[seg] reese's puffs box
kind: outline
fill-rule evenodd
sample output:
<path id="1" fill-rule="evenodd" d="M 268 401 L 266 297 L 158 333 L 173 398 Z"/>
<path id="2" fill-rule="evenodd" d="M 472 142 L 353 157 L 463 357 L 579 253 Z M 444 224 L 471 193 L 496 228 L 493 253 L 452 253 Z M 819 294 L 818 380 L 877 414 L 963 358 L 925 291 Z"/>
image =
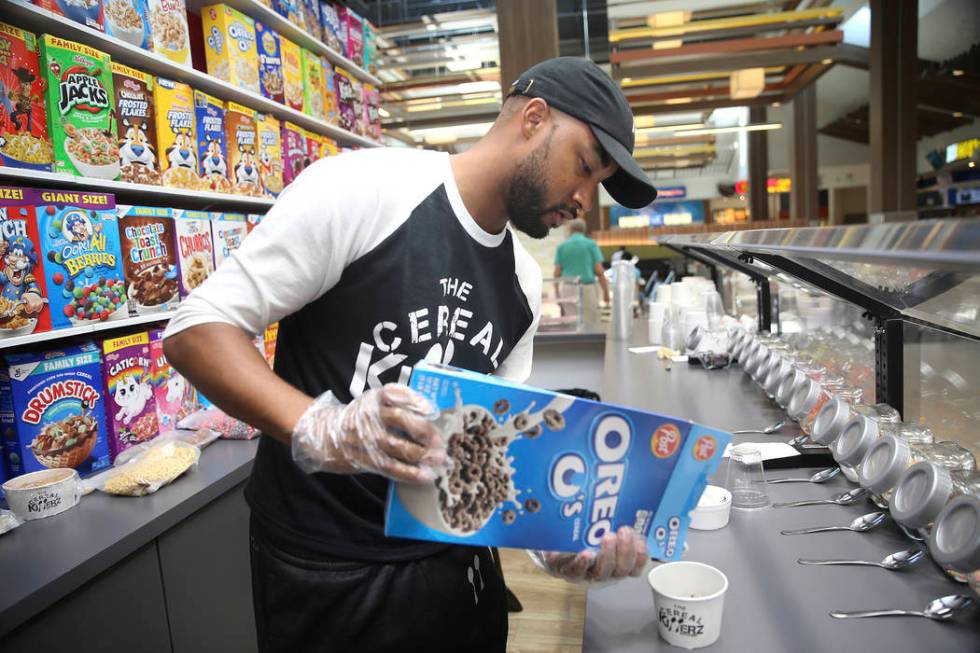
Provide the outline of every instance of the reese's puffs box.
<path id="1" fill-rule="evenodd" d="M 688 512 L 695 507 L 710 475 L 717 469 L 730 435 L 681 419 L 587 400 L 508 382 L 501 378 L 422 362 L 415 367 L 409 384 L 439 410 L 435 420 L 447 443 L 447 463 L 437 470 L 436 482 L 424 485 L 390 484 L 384 533 L 390 536 L 443 542 L 575 552 L 599 547 L 602 537 L 628 525 L 646 539 L 651 558 L 680 559 L 689 521 Z"/>

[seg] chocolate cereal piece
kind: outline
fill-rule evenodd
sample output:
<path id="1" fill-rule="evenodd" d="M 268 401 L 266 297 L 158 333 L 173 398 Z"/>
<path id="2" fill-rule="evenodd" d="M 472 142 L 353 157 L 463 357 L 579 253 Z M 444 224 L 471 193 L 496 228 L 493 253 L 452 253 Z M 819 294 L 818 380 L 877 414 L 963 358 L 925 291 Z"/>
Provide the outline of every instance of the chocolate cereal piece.
<path id="1" fill-rule="evenodd" d="M 528 424 L 528 417 L 524 414 L 520 414 L 514 418 L 513 424 L 515 429 L 518 431 L 522 431 L 527 428 Z"/>
<path id="2" fill-rule="evenodd" d="M 534 439 L 538 437 L 542 434 L 543 430 L 539 423 L 528 429 L 521 434 L 528 439 Z"/>
<path id="3" fill-rule="evenodd" d="M 540 501 L 535 498 L 529 498 L 524 502 L 524 506 L 526 510 L 530 513 L 536 513 L 540 510 L 541 506 Z"/>
<path id="4" fill-rule="evenodd" d="M 507 525 L 513 524 L 516 520 L 516 513 L 513 509 L 508 509 L 503 512 L 502 517 L 504 524 Z"/>
<path id="5" fill-rule="evenodd" d="M 503 415 L 509 410 L 510 406 L 509 402 L 505 399 L 501 399 L 496 401 L 493 407 L 493 412 L 498 415 Z"/>
<path id="6" fill-rule="evenodd" d="M 564 429 L 565 425 L 564 419 L 561 413 L 553 409 L 546 409 L 543 414 L 543 418 L 545 423 L 550 430 L 556 431 Z"/>

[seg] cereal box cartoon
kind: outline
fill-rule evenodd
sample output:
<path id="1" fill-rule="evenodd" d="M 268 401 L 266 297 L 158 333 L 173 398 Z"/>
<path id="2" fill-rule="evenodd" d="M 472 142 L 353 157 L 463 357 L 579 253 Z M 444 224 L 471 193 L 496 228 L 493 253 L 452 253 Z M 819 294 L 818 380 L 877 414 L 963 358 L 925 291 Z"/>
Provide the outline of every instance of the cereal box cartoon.
<path id="1" fill-rule="evenodd" d="M 191 52 L 185 0 L 148 0 L 151 27 L 152 47 L 153 51 L 164 56 L 174 62 L 189 67 L 191 66 Z"/>
<path id="2" fill-rule="evenodd" d="M 51 171 L 53 162 L 53 149 L 48 135 L 43 76 L 40 67 L 38 42 L 34 34 L 0 22 L 0 166 L 9 166 Z"/>
<path id="3" fill-rule="evenodd" d="M 323 73 L 323 86 L 324 92 L 326 121 L 333 126 L 339 124 L 339 114 L 337 97 L 336 93 L 335 76 L 333 67 L 325 57 L 321 57 L 321 65 Z"/>
<path id="4" fill-rule="evenodd" d="M 377 30 L 371 22 L 362 18 L 363 28 L 363 65 L 369 72 L 373 74 L 377 73 L 378 63 L 377 40 Z"/>
<path id="5" fill-rule="evenodd" d="M 282 125 L 283 173 L 283 180 L 285 185 L 291 183 L 305 168 L 309 163 L 309 159 L 306 134 L 305 130 L 285 120 Z"/>
<path id="6" fill-rule="evenodd" d="M 35 5 L 76 22 L 101 32 L 105 31 L 102 1 L 98 0 L 32 0 Z"/>
<path id="7" fill-rule="evenodd" d="M 264 217 L 264 214 L 251 214 L 246 214 L 247 233 L 251 234 L 254 229 L 259 225 Z"/>
<path id="8" fill-rule="evenodd" d="M 118 178 L 120 169 L 119 154 L 113 118 L 113 89 L 110 59 L 109 55 L 83 45 L 45 34 L 40 44 L 42 67 L 47 77 L 46 106 L 54 149 L 55 166 L 53 171 L 74 175 L 112 180 Z"/>
<path id="9" fill-rule="evenodd" d="M 230 174 L 232 182 L 232 193 L 260 198 L 265 194 L 261 184 L 258 161 L 258 137 L 254 110 L 230 101 L 225 120 L 226 130 L 226 140 L 228 145 Z"/>
<path id="10" fill-rule="evenodd" d="M 154 97 L 156 107 L 157 137 L 157 149 L 164 185 L 196 191 L 201 185 L 198 170 L 198 161 L 195 112 L 193 91 L 189 85 L 160 77 L 157 81 Z"/>
<path id="11" fill-rule="evenodd" d="M 260 93 L 259 74 L 259 61 L 256 49 L 256 37 L 254 21 L 248 16 L 226 5 L 220 4 L 201 8 L 202 25 L 205 37 L 205 50 L 208 73 L 233 85 L 256 93 Z"/>
<path id="12" fill-rule="evenodd" d="M 152 383 L 152 363 L 148 332 L 141 332 L 116 338 L 107 338 L 102 342 L 103 354 L 103 374 L 107 412 L 106 417 L 109 446 L 113 459 L 120 453 L 132 446 L 152 439 L 160 433 L 156 405 Z"/>
<path id="13" fill-rule="evenodd" d="M 380 110 L 380 93 L 374 85 L 364 84 L 364 100 L 367 124 L 367 136 L 377 141 L 381 141 L 382 133 Z"/>
<path id="14" fill-rule="evenodd" d="M 244 214 L 224 213 L 217 213 L 212 219 L 212 235 L 214 251 L 215 269 L 219 268 L 222 263 L 230 256 L 232 252 L 240 247 L 247 235 L 247 222 Z"/>
<path id="15" fill-rule="evenodd" d="M 284 92 L 284 84 L 279 37 L 277 33 L 260 21 L 255 21 L 256 43 L 258 56 L 260 85 L 263 96 L 281 103 L 285 103 Z"/>
<path id="16" fill-rule="evenodd" d="M 106 30 L 108 34 L 137 47 L 148 50 L 152 50 L 148 0 L 103 0 Z"/>
<path id="17" fill-rule="evenodd" d="M 436 469 L 436 482 L 426 485 L 390 484 L 385 535 L 427 540 L 560 551 L 597 550 L 604 535 L 628 525 L 646 539 L 650 555 L 659 559 L 679 559 L 690 517 L 711 474 L 717 469 L 730 435 L 684 420 L 582 399 L 512 383 L 500 378 L 421 362 L 414 370 L 409 384 L 440 411 L 435 423 L 447 441 L 447 463 Z"/>
<path id="18" fill-rule="evenodd" d="M 159 207 L 119 205 L 117 209 L 126 295 L 131 316 L 155 314 L 175 309 L 179 299 L 179 286 L 177 278 L 177 261 L 175 231 L 172 209 Z"/>
<path id="19" fill-rule="evenodd" d="M 340 23 L 336 5 L 332 2 L 326 1 L 320 1 L 320 12 L 323 41 L 327 47 L 342 55 L 346 56 L 339 35 L 340 27 Z"/>
<path id="20" fill-rule="evenodd" d="M 298 6 L 299 0 L 272 0 L 272 7 L 274 11 L 294 25 L 302 27 L 302 21 L 300 17 Z"/>
<path id="21" fill-rule="evenodd" d="M 114 198 L 111 194 L 57 190 L 37 190 L 33 192 L 44 259 L 45 280 L 49 295 L 52 324 L 55 329 L 102 321 L 122 319 L 128 317 L 127 297 L 125 289 L 119 233 Z"/>
<path id="22" fill-rule="evenodd" d="M 303 112 L 312 117 L 322 120 L 326 120 L 325 107 L 325 98 L 323 88 L 323 73 L 319 57 L 303 47 L 302 52 L 302 63 L 304 90 L 304 99 Z"/>
<path id="23" fill-rule="evenodd" d="M 359 122 L 358 116 L 363 112 L 360 85 L 352 75 L 338 65 L 335 69 L 335 82 L 338 105 L 338 125 L 347 131 L 354 132 Z"/>
<path id="24" fill-rule="evenodd" d="M 346 41 L 347 57 L 358 66 L 363 66 L 363 31 L 362 22 L 360 16 L 350 9 L 343 5 L 338 5 L 338 14 L 342 31 L 346 31 Z"/>
<path id="25" fill-rule="evenodd" d="M 256 125 L 258 133 L 258 162 L 261 184 L 266 194 L 275 197 L 284 189 L 281 132 L 280 122 L 270 115 L 256 113 Z"/>
<path id="26" fill-rule="evenodd" d="M 178 277 L 180 285 L 181 299 L 186 297 L 206 280 L 214 270 L 213 244 L 211 232 L 211 214 L 205 211 L 197 211 L 174 209 L 178 264 Z"/>
<path id="27" fill-rule="evenodd" d="M 299 8 L 300 17 L 302 28 L 310 35 L 319 40 L 322 34 L 320 22 L 320 13 L 319 0 L 296 0 Z"/>
<path id="28" fill-rule="evenodd" d="M 298 111 L 303 111 L 304 93 L 302 55 L 302 49 L 297 45 L 284 37 L 280 37 L 280 52 L 282 59 L 282 66 L 285 104 Z"/>
<path id="29" fill-rule="evenodd" d="M 0 338 L 50 331 L 51 321 L 48 305 L 41 245 L 31 191 L 20 188 L 0 186 Z"/>
<path id="30" fill-rule="evenodd" d="M 4 431 L 7 461 L 13 475 L 54 468 L 74 468 L 83 478 L 111 465 L 111 456 L 107 440 L 100 351 L 94 343 L 88 343 L 56 350 L 8 355 L 4 382 L 0 386 L 0 427 Z"/>
<path id="31" fill-rule="evenodd" d="M 160 432 L 165 432 L 175 428 L 179 421 L 200 407 L 196 391 L 168 362 L 163 350 L 163 329 L 149 331 L 149 344 L 151 360 L 151 379 Z"/>
<path id="32" fill-rule="evenodd" d="M 197 147 L 197 154 L 199 162 L 199 172 L 202 189 L 226 193 L 231 193 L 230 170 L 225 129 L 226 107 L 223 101 L 203 92 L 196 90 L 193 92 L 196 123 Z"/>
<path id="33" fill-rule="evenodd" d="M 161 185 L 161 173 L 156 149 L 157 145 L 156 120 L 154 108 L 154 77 L 113 61 L 112 65 L 120 171 L 120 179 L 126 182 L 156 185 Z"/>

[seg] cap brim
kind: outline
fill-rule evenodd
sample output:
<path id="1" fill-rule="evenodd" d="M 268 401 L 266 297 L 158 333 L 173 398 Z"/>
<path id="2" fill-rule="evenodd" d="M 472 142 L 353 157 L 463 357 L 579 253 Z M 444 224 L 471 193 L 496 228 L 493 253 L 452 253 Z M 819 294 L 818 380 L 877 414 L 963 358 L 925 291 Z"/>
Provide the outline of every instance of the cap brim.
<path id="1" fill-rule="evenodd" d="M 590 125 L 591 130 L 600 144 L 614 162 L 618 164 L 618 171 L 602 183 L 614 200 L 626 207 L 636 209 L 642 208 L 653 202 L 657 196 L 657 190 L 650 181 L 647 175 L 633 158 L 630 152 L 618 141 L 600 128 L 594 125 Z"/>

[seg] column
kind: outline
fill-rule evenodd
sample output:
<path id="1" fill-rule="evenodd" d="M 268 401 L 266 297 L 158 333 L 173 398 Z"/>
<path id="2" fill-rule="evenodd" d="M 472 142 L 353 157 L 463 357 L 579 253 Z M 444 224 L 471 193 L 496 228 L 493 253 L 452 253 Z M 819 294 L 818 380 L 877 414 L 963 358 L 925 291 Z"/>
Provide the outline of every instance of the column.
<path id="1" fill-rule="evenodd" d="M 504 95 L 508 93 L 510 86 L 526 69 L 539 62 L 559 55 L 559 47 L 556 0 L 535 0 L 531 3 L 524 0 L 498 0 L 496 4 L 498 26 L 500 61 L 500 80 Z"/>
<path id="2" fill-rule="evenodd" d="M 790 200 L 790 219 L 818 220 L 817 132 L 816 113 L 816 85 L 811 84 L 796 95 L 792 102 L 793 124 L 790 142 L 791 195 Z"/>
<path id="3" fill-rule="evenodd" d="M 747 134 L 749 179 L 748 178 L 749 210 L 751 221 L 763 221 L 769 219 L 768 195 L 768 140 L 766 131 L 754 131 Z M 767 119 L 767 109 L 763 106 L 749 108 L 749 124 L 765 123 Z"/>

